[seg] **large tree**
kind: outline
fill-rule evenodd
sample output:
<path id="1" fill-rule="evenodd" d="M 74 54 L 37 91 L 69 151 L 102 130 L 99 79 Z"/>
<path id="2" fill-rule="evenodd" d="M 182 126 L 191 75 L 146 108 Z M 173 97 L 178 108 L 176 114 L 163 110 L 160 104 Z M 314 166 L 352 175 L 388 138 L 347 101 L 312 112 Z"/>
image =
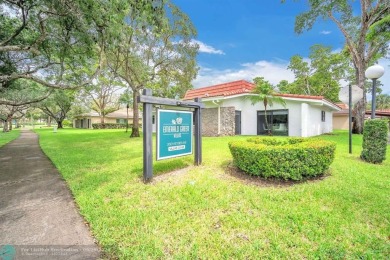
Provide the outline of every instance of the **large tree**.
<path id="1" fill-rule="evenodd" d="M 52 118 L 56 121 L 58 128 L 63 128 L 62 122 L 65 120 L 75 98 L 75 90 L 55 90 L 53 94 L 49 97 L 41 102 L 35 105 L 37 107 L 45 114 L 50 118 Z"/>
<path id="2" fill-rule="evenodd" d="M 155 24 L 153 18 L 159 12 L 155 5 L 160 0 L 137 0 L 117 1 L 95 0 L 0 0 L 0 89 L 9 87 L 13 81 L 24 79 L 35 82 L 47 87 L 63 89 L 83 87 L 91 83 L 100 70 L 105 46 L 109 46 L 108 39 L 116 39 L 125 24 L 126 15 L 130 15 L 132 20 L 142 21 L 146 25 Z"/>
<path id="3" fill-rule="evenodd" d="M 121 82 L 116 81 L 113 75 L 112 75 L 106 70 L 104 73 L 100 74 L 95 82 L 87 86 L 81 91 L 81 95 L 85 98 L 86 105 L 88 105 L 91 109 L 99 114 L 101 120 L 101 124 L 105 124 L 105 117 L 106 115 L 119 109 L 119 96 L 118 92 L 121 88 Z"/>
<path id="4" fill-rule="evenodd" d="M 125 21 L 125 25 L 117 38 L 111 41 L 109 41 L 111 45 L 106 47 L 107 53 L 107 62 L 118 78 L 125 82 L 128 88 L 131 88 L 133 95 L 133 123 L 131 137 L 139 137 L 139 106 L 137 99 L 141 90 L 147 87 L 152 88 L 157 95 L 165 96 L 166 93 L 175 86 L 179 86 L 183 89 L 191 88 L 190 81 L 195 78 L 197 71 L 195 57 L 197 53 L 198 46 L 191 42 L 196 33 L 195 29 L 187 16 L 174 5 L 166 0 L 156 2 L 157 11 L 152 23 L 132 19 L 131 13 Z"/>
<path id="5" fill-rule="evenodd" d="M 3 129 L 4 132 L 11 130 L 8 126 L 11 122 L 12 118 L 13 119 L 19 118 L 24 115 L 27 109 L 34 104 L 43 100 L 50 96 L 51 92 L 42 87 L 38 84 L 32 83 L 28 81 L 22 80 L 17 82 L 13 82 L 7 89 L 3 89 L 0 93 L 0 116 L 1 120 L 5 123 L 5 127 Z"/>
<path id="6" fill-rule="evenodd" d="M 0 25 L 0 57 L 3 62 L 3 68 L 0 75 L 0 87 L 7 87 L 10 82 L 20 79 L 24 79 L 36 82 L 47 87 L 56 88 L 74 88 L 91 81 L 93 73 L 82 68 L 88 67 L 97 68 L 99 55 L 102 38 L 100 36 L 104 26 L 100 18 L 99 6 L 91 0 L 82 1 L 74 0 L 60 0 L 56 1 L 42 0 L 29 1 L 23 0 L 1 0 L 0 5 Z"/>
<path id="7" fill-rule="evenodd" d="M 327 47 L 320 45 L 313 45 L 311 49 L 309 57 L 311 61 L 306 61 L 303 57 L 296 55 L 291 58 L 288 68 L 295 74 L 295 78 L 294 82 L 290 83 L 283 81 L 278 85 L 280 91 L 284 93 L 314 95 L 324 96 L 326 98 L 337 103 L 340 86 L 339 81 L 344 78 L 348 70 L 349 63 L 344 52 L 337 53 L 333 53 L 331 47 Z"/>
<path id="8" fill-rule="evenodd" d="M 345 44 L 353 64 L 355 71 L 355 83 L 364 90 L 363 96 L 356 106 L 356 115 L 354 123 L 354 133 L 363 133 L 363 128 L 366 99 L 365 101 L 366 91 L 364 87 L 365 83 L 365 71 L 368 66 L 387 53 L 388 49 L 388 40 L 384 37 L 376 37 L 371 41 L 367 41 L 366 37 L 369 32 L 370 27 L 384 19 L 390 13 L 390 0 L 360 0 L 360 10 L 355 9 L 354 1 L 346 0 L 308 0 L 309 6 L 309 10 L 297 16 L 295 24 L 295 32 L 300 33 L 306 30 L 310 30 L 318 19 L 325 19 L 330 20 L 335 23 L 345 38 Z"/>

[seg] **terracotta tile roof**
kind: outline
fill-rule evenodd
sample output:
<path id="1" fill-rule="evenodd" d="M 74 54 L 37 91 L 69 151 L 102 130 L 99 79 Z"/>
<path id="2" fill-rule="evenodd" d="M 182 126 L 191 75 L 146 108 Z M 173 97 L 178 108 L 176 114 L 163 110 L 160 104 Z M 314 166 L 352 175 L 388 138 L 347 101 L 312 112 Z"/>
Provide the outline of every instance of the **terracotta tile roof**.
<path id="1" fill-rule="evenodd" d="M 276 96 L 284 97 L 297 98 L 308 99 L 323 100 L 324 98 L 324 96 L 317 96 L 309 95 L 293 94 L 288 94 L 282 93 L 284 94 L 276 94 Z"/>
<path id="2" fill-rule="evenodd" d="M 336 105 L 340 107 L 340 108 L 344 110 L 348 110 L 348 106 L 349 107 L 347 104 L 341 103 L 336 103 Z"/>
<path id="3" fill-rule="evenodd" d="M 380 116 L 388 116 L 389 118 L 390 114 L 390 109 L 384 109 L 380 110 L 375 110 L 375 115 Z M 371 110 L 367 110 L 366 113 L 367 114 L 371 115 Z"/>
<path id="4" fill-rule="evenodd" d="M 334 115 L 337 116 L 348 115 L 349 113 L 349 108 L 348 110 L 349 106 L 347 104 L 341 103 L 335 103 L 335 105 L 336 105 L 342 110 L 334 112 Z M 352 112 L 353 116 L 355 114 L 353 110 Z"/>
<path id="5" fill-rule="evenodd" d="M 186 93 L 184 99 L 186 100 L 193 99 L 197 97 L 204 98 L 210 97 L 225 96 L 231 96 L 239 94 L 247 93 L 251 92 L 254 88 L 254 84 L 244 80 L 238 80 L 240 81 L 235 81 L 216 85 L 189 90 Z"/>
<path id="6" fill-rule="evenodd" d="M 244 80 L 240 80 L 216 85 L 189 90 L 186 93 L 184 99 L 185 100 L 193 99 L 197 97 L 203 98 L 216 97 L 221 97 L 232 96 L 242 94 L 249 93 L 255 88 L 254 84 Z M 277 96 L 289 98 L 295 98 L 319 100 L 325 100 L 331 103 L 340 108 L 338 105 L 325 99 L 324 96 L 305 95 L 295 94 L 277 94 Z"/>
<path id="7" fill-rule="evenodd" d="M 226 96 L 231 96 L 239 94 L 248 93 L 253 90 L 255 86 L 254 84 L 244 80 L 238 80 L 240 81 L 235 81 L 216 85 L 189 90 L 186 93 L 184 99 L 189 100 L 187 99 L 192 99 L 198 97 L 205 98 L 209 97 Z M 295 94 L 277 94 L 277 96 L 286 97 L 297 98 L 310 99 L 321 100 L 325 98 L 322 96 L 305 95 Z"/>

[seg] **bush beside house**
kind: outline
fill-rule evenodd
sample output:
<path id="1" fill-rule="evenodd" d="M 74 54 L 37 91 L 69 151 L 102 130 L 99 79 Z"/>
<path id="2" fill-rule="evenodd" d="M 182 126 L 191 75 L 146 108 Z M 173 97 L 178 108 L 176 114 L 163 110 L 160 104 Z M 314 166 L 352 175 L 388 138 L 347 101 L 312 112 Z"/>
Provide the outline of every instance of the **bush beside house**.
<path id="1" fill-rule="evenodd" d="M 294 138 L 283 139 L 269 138 L 251 138 L 245 141 L 235 141 L 229 143 L 229 148 L 233 157 L 234 164 L 240 169 L 249 174 L 268 178 L 273 177 L 288 180 L 301 180 L 308 177 L 314 177 L 322 174 L 326 172 L 333 161 L 336 145 L 334 142 L 316 139 Z"/>

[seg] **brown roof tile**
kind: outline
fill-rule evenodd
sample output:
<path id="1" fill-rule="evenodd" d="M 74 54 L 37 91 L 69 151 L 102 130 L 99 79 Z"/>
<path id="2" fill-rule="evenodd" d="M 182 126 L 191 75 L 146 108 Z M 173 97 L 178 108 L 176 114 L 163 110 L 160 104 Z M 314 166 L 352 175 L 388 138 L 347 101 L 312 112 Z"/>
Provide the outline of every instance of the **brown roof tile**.
<path id="1" fill-rule="evenodd" d="M 304 95 L 298 94 L 288 94 L 282 93 L 284 94 L 276 94 L 276 96 L 285 97 L 296 98 L 309 99 L 322 100 L 325 98 L 322 96 Z"/>
<path id="2" fill-rule="evenodd" d="M 254 84 L 244 80 L 238 80 L 240 81 L 235 81 L 216 85 L 189 90 L 186 93 L 184 99 L 186 100 L 193 99 L 197 97 L 204 98 L 210 97 L 225 96 L 229 96 L 251 92 L 254 88 Z"/>

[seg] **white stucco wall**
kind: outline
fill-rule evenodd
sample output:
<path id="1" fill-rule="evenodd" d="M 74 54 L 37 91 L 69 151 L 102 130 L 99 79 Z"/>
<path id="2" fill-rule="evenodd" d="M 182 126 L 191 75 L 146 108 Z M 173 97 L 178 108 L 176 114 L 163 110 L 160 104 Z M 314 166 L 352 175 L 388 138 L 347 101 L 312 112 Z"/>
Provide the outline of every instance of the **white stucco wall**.
<path id="1" fill-rule="evenodd" d="M 332 132 L 333 127 L 332 116 L 332 112 L 324 106 L 310 106 L 309 119 L 307 129 L 307 136 L 311 136 L 320 135 L 326 133 Z M 325 122 L 322 122 L 321 113 L 321 111 L 325 111 Z"/>
<path id="2" fill-rule="evenodd" d="M 331 109 L 325 106 L 316 104 L 315 105 L 298 100 L 285 100 L 286 106 L 280 104 L 274 103 L 272 107 L 267 106 L 267 111 L 286 109 L 288 110 L 288 122 L 289 136 L 305 137 L 318 135 L 332 131 L 332 113 Z M 243 96 L 238 96 L 232 98 L 222 99 L 217 102 L 203 100 L 206 108 L 212 108 L 220 106 L 225 107 L 234 106 L 236 110 L 241 111 L 241 135 L 257 135 L 257 111 L 264 111 L 264 105 L 260 102 L 254 105 L 251 104 L 251 101 Z M 325 122 L 321 122 L 321 111 L 325 111 Z"/>

